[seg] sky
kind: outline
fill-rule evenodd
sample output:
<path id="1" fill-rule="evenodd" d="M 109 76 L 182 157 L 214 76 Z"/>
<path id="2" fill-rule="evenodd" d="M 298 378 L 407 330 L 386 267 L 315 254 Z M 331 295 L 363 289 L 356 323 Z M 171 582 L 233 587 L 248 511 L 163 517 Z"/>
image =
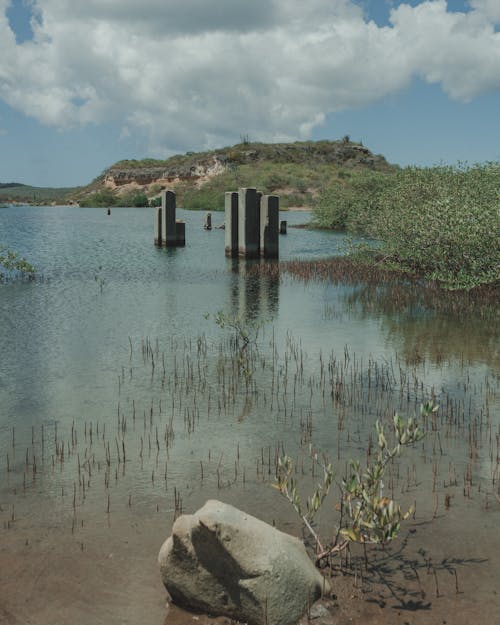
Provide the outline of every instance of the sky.
<path id="1" fill-rule="evenodd" d="M 199 151 L 232 145 L 247 137 L 252 141 L 290 141 L 338 139 L 348 135 L 394 164 L 431 166 L 438 163 L 500 161 L 500 0 L 0 0 L 0 182 L 17 182 L 39 186 L 84 186 L 119 159 L 162 158 L 189 151 Z"/>

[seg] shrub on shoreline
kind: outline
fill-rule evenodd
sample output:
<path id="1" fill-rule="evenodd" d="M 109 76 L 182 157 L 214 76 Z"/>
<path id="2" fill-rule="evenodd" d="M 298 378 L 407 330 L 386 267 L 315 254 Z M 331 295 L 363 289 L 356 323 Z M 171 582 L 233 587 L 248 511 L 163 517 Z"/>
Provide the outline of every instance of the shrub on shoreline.
<path id="1" fill-rule="evenodd" d="M 324 227 L 339 227 L 372 237 L 378 242 L 377 255 L 383 259 L 385 265 L 422 276 L 426 279 L 437 282 L 446 289 L 468 289 L 498 281 L 500 277 L 500 252 L 498 244 L 500 237 L 500 163 L 487 163 L 470 167 L 462 165 L 425 168 L 410 167 L 390 176 L 373 173 L 361 175 L 347 187 L 339 191 L 331 187 L 323 194 L 315 208 L 315 224 Z"/>
<path id="2" fill-rule="evenodd" d="M 346 179 L 340 179 L 325 189 L 314 206 L 314 217 L 313 222 L 317 227 L 345 230 L 356 233 L 369 233 L 380 210 L 380 198 L 383 192 L 391 188 L 395 182 L 395 174 L 391 174 L 372 171 L 359 171 L 354 173 Z"/>

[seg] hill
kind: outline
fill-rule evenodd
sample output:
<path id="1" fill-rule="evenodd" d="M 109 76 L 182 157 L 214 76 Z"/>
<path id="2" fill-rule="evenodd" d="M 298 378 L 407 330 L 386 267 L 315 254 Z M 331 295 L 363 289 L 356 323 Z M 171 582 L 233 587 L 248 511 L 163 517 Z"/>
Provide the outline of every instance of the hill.
<path id="1" fill-rule="evenodd" d="M 23 203 L 41 205 L 54 204 L 67 204 L 73 196 L 78 193 L 80 188 L 70 187 L 72 188 L 54 188 L 36 187 L 14 182 L 8 183 L 0 183 L 0 203 Z"/>
<path id="2" fill-rule="evenodd" d="M 246 141 L 233 146 L 200 153 L 189 152 L 183 155 L 177 155 L 165 160 L 148 159 L 138 160 L 121 160 L 107 169 L 89 185 L 73 195 L 73 199 L 83 205 L 145 205 L 155 202 L 163 189 L 173 189 L 177 195 L 178 205 L 186 208 L 212 210 L 222 210 L 224 206 L 224 192 L 242 187 L 257 187 L 261 192 L 280 195 L 282 206 L 308 206 L 321 191 L 337 179 L 348 179 L 353 171 L 366 170 L 389 172 L 398 168 L 387 162 L 383 156 L 375 155 L 361 144 L 352 142 L 347 138 L 337 141 L 327 141 L 266 144 Z"/>

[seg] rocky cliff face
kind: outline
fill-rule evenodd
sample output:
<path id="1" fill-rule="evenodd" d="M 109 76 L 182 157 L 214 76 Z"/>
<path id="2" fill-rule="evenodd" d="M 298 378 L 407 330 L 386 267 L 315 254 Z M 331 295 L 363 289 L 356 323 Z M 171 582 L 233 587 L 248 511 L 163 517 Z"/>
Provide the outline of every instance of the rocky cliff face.
<path id="1" fill-rule="evenodd" d="M 190 181 L 196 183 L 200 183 L 227 170 L 227 161 L 215 155 L 209 158 L 193 163 L 175 163 L 158 166 L 130 167 L 118 164 L 111 167 L 103 173 L 103 181 L 105 186 L 114 189 L 119 188 L 125 185 L 146 186 L 157 184 L 161 186 L 171 186 L 183 181 Z"/>

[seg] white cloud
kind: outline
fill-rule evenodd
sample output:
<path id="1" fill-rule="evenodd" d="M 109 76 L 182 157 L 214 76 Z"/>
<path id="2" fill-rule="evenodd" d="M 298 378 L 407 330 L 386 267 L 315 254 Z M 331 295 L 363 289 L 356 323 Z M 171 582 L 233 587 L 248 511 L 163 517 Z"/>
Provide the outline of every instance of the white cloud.
<path id="1" fill-rule="evenodd" d="M 500 24 L 500 2 L 497 0 L 469 0 L 472 7 L 487 18 L 496 24 Z"/>
<path id="2" fill-rule="evenodd" d="M 0 0 L 0 97 L 16 109 L 58 128 L 115 120 L 123 126 L 122 138 L 137 132 L 149 135 L 151 151 L 157 154 L 227 144 L 247 133 L 252 139 L 273 140 L 307 138 L 315 126 L 322 123 L 329 112 L 366 105 L 407 86 L 416 74 L 441 85 L 451 97 L 464 100 L 500 86 L 500 37 L 493 25 L 498 16 L 497 0 L 472 0 L 474 9 L 466 13 L 448 12 L 445 0 L 424 1 L 415 7 L 403 4 L 391 12 L 391 25 L 383 28 L 366 21 L 360 8 L 350 0 L 258 0 L 251 3 L 232 0 L 69 0 L 35 0 L 37 19 L 33 22 L 34 40 L 18 45 L 5 17 L 6 0 Z"/>
<path id="3" fill-rule="evenodd" d="M 493 25 L 482 13 L 474 11 L 467 13 L 447 12 L 445 0 L 438 0 L 433 2 L 426 2 L 413 8 L 403 4 L 391 13 L 391 21 L 403 47 L 405 45 L 408 65 L 414 73 L 420 74 L 429 82 L 441 84 L 445 92 L 453 98 L 466 101 L 482 93 L 500 88 L 500 34 L 496 33 Z"/>

